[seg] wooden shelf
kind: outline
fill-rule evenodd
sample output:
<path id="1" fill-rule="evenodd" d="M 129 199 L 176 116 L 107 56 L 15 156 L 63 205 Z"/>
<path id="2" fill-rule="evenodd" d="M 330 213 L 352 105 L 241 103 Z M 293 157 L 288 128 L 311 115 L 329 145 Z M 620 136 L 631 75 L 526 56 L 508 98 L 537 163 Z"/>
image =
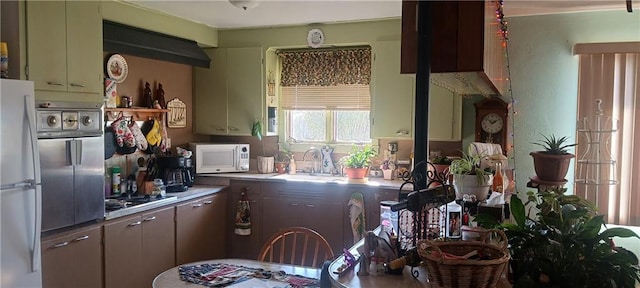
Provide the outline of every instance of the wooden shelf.
<path id="1" fill-rule="evenodd" d="M 152 118 L 160 118 L 164 116 L 164 112 L 165 113 L 170 111 L 167 109 L 162 109 L 140 108 L 105 108 L 105 121 L 112 121 L 116 119 L 121 114 L 127 117 L 131 117 L 133 121 L 143 121 L 148 120 Z"/>

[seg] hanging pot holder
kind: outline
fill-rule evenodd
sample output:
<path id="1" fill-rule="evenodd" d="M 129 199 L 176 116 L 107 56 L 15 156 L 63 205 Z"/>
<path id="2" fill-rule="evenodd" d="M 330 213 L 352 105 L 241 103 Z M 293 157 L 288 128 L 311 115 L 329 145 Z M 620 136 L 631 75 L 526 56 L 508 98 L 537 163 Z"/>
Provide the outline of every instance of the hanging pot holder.
<path id="1" fill-rule="evenodd" d="M 136 143 L 137 148 L 142 151 L 145 151 L 148 147 L 148 143 L 145 136 L 138 125 L 135 121 L 132 121 L 130 125 L 129 124 L 129 128 L 133 135 Z"/>
<path id="2" fill-rule="evenodd" d="M 157 149 L 159 144 L 161 140 L 161 136 L 159 130 L 159 125 L 157 121 L 153 119 L 144 122 L 141 128 L 141 132 L 144 134 L 148 144 L 147 149 L 143 151 L 147 154 L 154 154 Z"/>
<path id="3" fill-rule="evenodd" d="M 129 148 L 136 147 L 135 139 L 131 131 L 128 126 L 128 122 L 124 116 L 120 116 L 119 118 L 114 121 L 111 125 L 113 129 L 115 136 L 116 142 L 119 147 L 127 146 Z"/>

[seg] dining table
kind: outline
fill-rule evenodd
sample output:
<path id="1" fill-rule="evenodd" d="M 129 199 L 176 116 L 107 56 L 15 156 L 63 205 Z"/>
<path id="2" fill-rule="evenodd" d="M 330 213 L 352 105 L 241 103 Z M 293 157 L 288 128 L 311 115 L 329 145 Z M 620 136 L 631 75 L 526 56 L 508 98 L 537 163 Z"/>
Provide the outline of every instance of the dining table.
<path id="1" fill-rule="evenodd" d="M 154 278 L 152 286 L 154 288 L 169 288 L 190 287 L 195 288 L 204 286 L 186 281 L 181 280 L 179 272 L 180 266 L 190 265 L 211 264 L 228 264 L 252 268 L 263 269 L 266 271 L 282 271 L 290 275 L 295 275 L 318 279 L 319 281 L 321 274 L 321 269 L 319 269 L 308 267 L 259 261 L 246 259 L 212 259 L 214 260 L 209 260 L 190 263 L 179 265 L 163 272 Z M 226 286 L 231 288 L 236 287 L 246 287 L 251 284 L 241 282 L 239 283 Z M 287 283 L 282 282 L 283 286 Z M 259 286 L 251 286 L 255 288 Z"/>

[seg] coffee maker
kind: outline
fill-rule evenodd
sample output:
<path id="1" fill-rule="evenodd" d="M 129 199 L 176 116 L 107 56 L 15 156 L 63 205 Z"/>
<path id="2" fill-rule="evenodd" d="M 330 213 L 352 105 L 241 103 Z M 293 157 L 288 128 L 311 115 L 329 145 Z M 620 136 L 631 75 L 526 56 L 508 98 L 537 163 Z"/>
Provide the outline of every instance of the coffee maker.
<path id="1" fill-rule="evenodd" d="M 174 193 L 187 191 L 189 187 L 193 186 L 194 177 L 192 171 L 192 162 L 190 158 L 186 158 L 179 156 L 165 156 L 157 158 L 158 172 L 157 177 L 161 178 L 165 184 L 167 193 Z"/>

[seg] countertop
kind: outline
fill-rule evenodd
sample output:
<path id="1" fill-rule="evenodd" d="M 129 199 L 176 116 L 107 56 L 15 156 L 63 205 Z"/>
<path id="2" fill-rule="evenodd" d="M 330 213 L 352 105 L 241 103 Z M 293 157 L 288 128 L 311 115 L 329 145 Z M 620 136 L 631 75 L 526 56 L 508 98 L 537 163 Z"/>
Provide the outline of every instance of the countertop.
<path id="1" fill-rule="evenodd" d="M 373 177 L 365 178 L 365 181 L 357 182 L 350 181 L 344 176 L 338 176 L 322 174 L 312 176 L 307 173 L 287 174 L 268 173 L 266 174 L 257 173 L 257 171 L 250 171 L 248 172 L 229 173 L 209 174 L 197 174 L 196 177 L 200 177 L 203 182 L 208 182 L 205 178 L 220 178 L 235 179 L 256 180 L 279 181 L 288 181 L 303 182 L 318 183 L 335 184 L 354 185 L 369 186 L 392 189 L 399 189 L 405 181 L 399 179 L 389 180 L 385 180 L 381 177 Z M 403 186 L 403 190 L 411 191 L 414 187 L 410 184 Z M 195 183 L 199 183 L 197 179 Z"/>

